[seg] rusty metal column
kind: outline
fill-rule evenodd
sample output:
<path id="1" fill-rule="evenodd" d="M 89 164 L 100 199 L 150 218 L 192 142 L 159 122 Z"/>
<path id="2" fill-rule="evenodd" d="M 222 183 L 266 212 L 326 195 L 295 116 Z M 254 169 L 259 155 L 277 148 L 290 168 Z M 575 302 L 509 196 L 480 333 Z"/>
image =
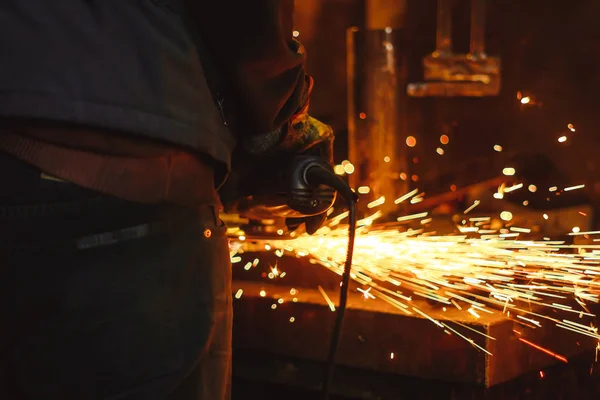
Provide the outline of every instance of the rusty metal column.
<path id="1" fill-rule="evenodd" d="M 372 29 L 362 30 L 351 28 L 347 35 L 348 113 L 349 143 L 349 160 L 355 165 L 355 172 L 349 176 L 351 185 L 362 193 L 359 209 L 362 213 L 369 213 L 365 206 L 370 202 L 384 197 L 386 201 L 379 209 L 385 213 L 398 212 L 398 206 L 394 204 L 394 199 L 407 192 L 408 185 L 406 177 L 410 175 L 408 169 L 406 139 L 406 111 L 407 97 L 405 92 L 406 78 L 406 69 L 402 52 L 404 46 L 402 30 L 380 25 L 389 22 L 402 23 L 404 14 L 404 1 L 375 0 L 367 3 L 367 17 L 370 26 L 383 29 Z"/>

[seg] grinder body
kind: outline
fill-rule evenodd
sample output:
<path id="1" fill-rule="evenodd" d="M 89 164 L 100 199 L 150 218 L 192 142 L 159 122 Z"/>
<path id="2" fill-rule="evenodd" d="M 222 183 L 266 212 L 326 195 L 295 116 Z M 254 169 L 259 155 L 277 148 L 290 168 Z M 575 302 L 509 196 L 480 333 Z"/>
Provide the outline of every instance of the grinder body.
<path id="1" fill-rule="evenodd" d="M 327 155 L 331 154 L 330 149 L 325 147 L 331 146 L 331 142 L 321 142 L 300 155 L 286 153 L 269 156 L 239 158 L 241 165 L 234 165 L 231 175 L 227 183 L 220 192 L 226 213 L 234 213 L 248 219 L 259 220 L 282 218 L 300 218 L 322 214 L 332 206 L 336 198 L 336 192 L 331 188 L 320 185 L 310 185 L 306 178 L 306 170 L 316 166 L 333 171 Z"/>

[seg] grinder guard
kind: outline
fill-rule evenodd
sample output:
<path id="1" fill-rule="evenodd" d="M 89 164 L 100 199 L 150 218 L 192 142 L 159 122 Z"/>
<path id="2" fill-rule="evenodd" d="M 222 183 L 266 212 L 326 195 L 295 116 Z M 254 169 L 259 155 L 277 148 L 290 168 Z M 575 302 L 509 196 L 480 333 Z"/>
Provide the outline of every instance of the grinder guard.
<path id="1" fill-rule="evenodd" d="M 246 154 L 240 157 L 236 157 L 239 165 L 234 165 L 228 181 L 220 191 L 221 197 L 226 213 L 238 214 L 242 217 L 255 220 L 260 220 L 280 218 L 299 218 L 321 214 L 327 211 L 334 203 L 337 193 L 331 188 L 324 186 L 313 187 L 308 184 L 304 176 L 305 171 L 312 165 L 317 165 L 332 170 L 331 162 L 332 156 L 332 141 L 327 140 L 315 144 L 300 155 L 284 152 L 267 155 L 254 156 Z"/>

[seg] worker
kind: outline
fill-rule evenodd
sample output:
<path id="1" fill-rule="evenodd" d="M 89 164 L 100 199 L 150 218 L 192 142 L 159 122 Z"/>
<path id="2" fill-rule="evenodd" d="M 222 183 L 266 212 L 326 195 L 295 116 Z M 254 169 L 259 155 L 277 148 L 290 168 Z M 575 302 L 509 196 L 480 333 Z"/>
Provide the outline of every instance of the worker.
<path id="1" fill-rule="evenodd" d="M 3 0 L 0 4 L 0 240 L 0 399 L 227 399 L 230 395 L 232 310 L 230 257 L 226 229 L 219 217 L 221 205 L 217 191 L 229 173 L 234 147 L 256 155 L 280 151 L 301 153 L 315 143 L 333 140 L 329 128 L 312 129 L 307 110 L 311 82 L 304 70 L 304 50 L 292 37 L 293 0 L 217 1 L 187 0 Z"/>

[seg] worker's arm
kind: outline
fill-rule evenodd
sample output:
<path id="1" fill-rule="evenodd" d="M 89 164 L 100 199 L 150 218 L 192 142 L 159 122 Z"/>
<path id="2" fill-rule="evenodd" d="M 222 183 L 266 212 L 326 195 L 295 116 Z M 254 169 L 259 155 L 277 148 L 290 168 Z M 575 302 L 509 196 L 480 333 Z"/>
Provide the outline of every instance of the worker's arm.
<path id="1" fill-rule="evenodd" d="M 219 73 L 224 97 L 224 106 L 227 116 L 233 115 L 233 120 L 228 120 L 230 127 L 239 138 L 275 132 L 286 126 L 292 117 L 308 104 L 309 80 L 304 71 L 304 51 L 298 42 L 293 39 L 293 18 L 294 4 L 293 0 L 253 0 L 249 1 L 231 0 L 204 1 L 200 0 L 186 0 L 194 21 Z"/>

